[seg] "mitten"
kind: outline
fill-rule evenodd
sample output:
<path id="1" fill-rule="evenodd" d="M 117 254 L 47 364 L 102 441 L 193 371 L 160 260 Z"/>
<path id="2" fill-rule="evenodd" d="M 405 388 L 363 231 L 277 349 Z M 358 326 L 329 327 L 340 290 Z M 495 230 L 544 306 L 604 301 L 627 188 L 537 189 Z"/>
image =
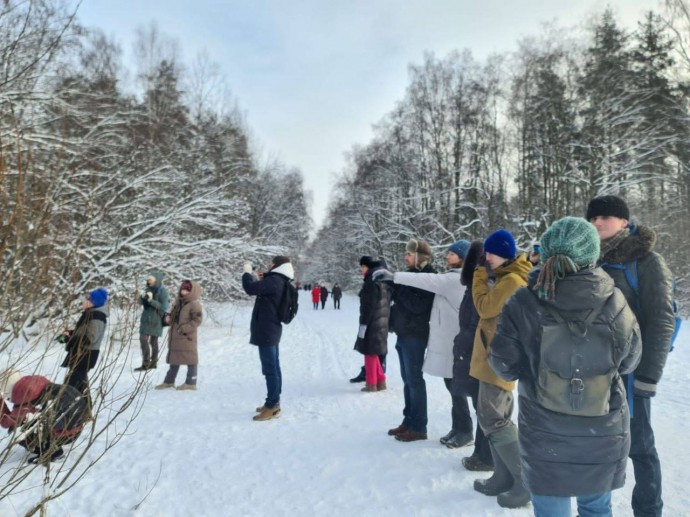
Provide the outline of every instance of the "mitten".
<path id="1" fill-rule="evenodd" d="M 243 272 L 251 274 L 253 270 L 250 262 L 245 262 L 243 266 Z"/>
<path id="2" fill-rule="evenodd" d="M 148 302 L 150 302 L 153 298 L 153 294 L 151 291 L 147 291 L 144 295 L 144 299 L 145 297 Z"/>

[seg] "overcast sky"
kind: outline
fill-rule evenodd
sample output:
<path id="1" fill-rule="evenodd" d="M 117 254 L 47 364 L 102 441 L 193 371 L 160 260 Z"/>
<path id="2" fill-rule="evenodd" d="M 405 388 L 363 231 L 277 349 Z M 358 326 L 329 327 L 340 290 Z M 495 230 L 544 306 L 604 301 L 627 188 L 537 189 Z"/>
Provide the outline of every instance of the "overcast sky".
<path id="1" fill-rule="evenodd" d="M 132 45 L 136 28 L 156 21 L 161 32 L 177 39 L 187 64 L 204 48 L 212 59 L 218 62 L 254 136 L 266 153 L 302 170 L 307 188 L 314 193 L 313 216 L 317 225 L 322 222 L 335 174 L 344 169 L 344 154 L 355 144 L 366 144 L 372 136 L 371 128 L 402 98 L 408 81 L 407 64 L 420 63 L 426 50 L 442 57 L 452 50 L 469 48 L 479 60 L 493 53 L 513 50 L 521 37 L 538 34 L 543 23 L 556 20 L 563 26 L 576 26 L 603 9 L 604 2 L 590 0 L 156 0 L 83 0 L 78 17 L 84 25 L 101 28 L 123 46 L 126 67 L 132 68 Z M 646 9 L 657 7 L 657 0 L 612 0 L 609 4 L 623 25 L 633 28 Z"/>

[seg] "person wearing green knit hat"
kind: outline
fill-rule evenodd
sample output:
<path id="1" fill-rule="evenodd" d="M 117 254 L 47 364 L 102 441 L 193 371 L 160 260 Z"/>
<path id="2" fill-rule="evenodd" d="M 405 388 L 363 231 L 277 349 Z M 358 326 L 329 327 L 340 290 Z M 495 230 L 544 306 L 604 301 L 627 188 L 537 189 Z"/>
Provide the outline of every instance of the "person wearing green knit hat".
<path id="1" fill-rule="evenodd" d="M 507 381 L 519 380 L 519 438 L 523 484 L 530 494 L 535 514 L 557 517 L 571 515 L 571 498 L 576 496 L 579 515 L 611 515 L 611 491 L 624 486 L 627 460 L 631 442 L 629 413 L 625 388 L 621 376 L 633 371 L 639 362 L 642 350 L 640 332 L 636 319 L 623 294 L 604 270 L 596 265 L 601 251 L 597 229 L 583 218 L 565 217 L 555 222 L 540 238 L 542 266 L 531 275 L 527 287 L 517 291 L 504 307 L 497 331 L 489 349 L 489 363 L 499 377 Z"/>

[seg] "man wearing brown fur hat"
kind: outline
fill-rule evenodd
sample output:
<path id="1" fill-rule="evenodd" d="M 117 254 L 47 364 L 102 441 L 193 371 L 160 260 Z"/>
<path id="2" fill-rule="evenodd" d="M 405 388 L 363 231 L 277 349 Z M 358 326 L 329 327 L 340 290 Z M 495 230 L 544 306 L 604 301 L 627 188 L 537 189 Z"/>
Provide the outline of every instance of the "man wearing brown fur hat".
<path id="1" fill-rule="evenodd" d="M 395 284 L 393 290 L 393 305 L 391 309 L 391 327 L 397 336 L 396 349 L 399 355 L 401 376 L 404 384 L 404 400 L 403 421 L 399 426 L 388 431 L 389 435 L 394 436 L 397 440 L 406 442 L 427 439 L 427 402 L 426 387 L 422 371 L 429 334 L 429 321 L 434 297 L 433 293 L 414 287 Z M 430 263 L 432 254 L 429 244 L 421 240 L 412 239 L 407 243 L 404 260 L 408 272 L 437 273 Z"/>
<path id="2" fill-rule="evenodd" d="M 601 253 L 599 263 L 613 279 L 616 285 L 623 293 L 638 320 L 642 336 L 642 356 L 637 368 L 624 379 L 628 387 L 628 399 L 633 394 L 630 415 L 631 446 L 629 456 L 632 460 L 635 474 L 635 485 L 632 496 L 632 508 L 635 516 L 661 516 L 663 507 L 661 469 L 651 424 L 651 399 L 656 393 L 656 387 L 661 378 L 675 327 L 675 317 L 673 309 L 673 287 L 672 276 L 662 257 L 654 251 L 657 234 L 650 228 L 632 223 L 626 201 L 617 196 L 607 195 L 593 198 L 588 205 L 586 217 L 595 227 L 601 240 Z M 637 277 L 637 290 L 628 279 L 632 274 Z"/>

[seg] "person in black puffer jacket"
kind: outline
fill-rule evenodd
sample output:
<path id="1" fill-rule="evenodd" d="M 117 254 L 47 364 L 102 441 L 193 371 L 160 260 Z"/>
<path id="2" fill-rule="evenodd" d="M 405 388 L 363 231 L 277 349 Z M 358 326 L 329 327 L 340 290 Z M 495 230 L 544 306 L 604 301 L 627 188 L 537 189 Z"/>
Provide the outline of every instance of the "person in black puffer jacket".
<path id="1" fill-rule="evenodd" d="M 264 274 L 263 279 L 254 279 L 251 264 L 245 262 L 242 282 L 245 292 L 256 297 L 251 319 L 250 332 L 250 344 L 257 346 L 262 367 L 262 372 L 266 379 L 267 391 L 267 396 L 263 405 L 257 408 L 258 415 L 254 416 L 253 420 L 260 421 L 275 418 L 280 414 L 280 397 L 282 385 L 282 375 L 279 359 L 279 345 L 282 334 L 282 326 L 278 311 L 279 305 L 287 285 L 294 277 L 294 270 L 289 258 L 284 256 L 276 256 L 270 263 L 268 272 Z"/>
<path id="2" fill-rule="evenodd" d="M 365 367 L 366 385 L 361 391 L 370 392 L 382 391 L 386 389 L 386 377 L 379 357 L 387 355 L 387 343 L 389 327 L 390 305 L 390 287 L 384 283 L 375 283 L 372 279 L 372 274 L 381 267 L 381 263 L 367 256 L 363 256 L 360 260 L 360 267 L 365 280 L 359 294 L 360 304 L 359 330 L 355 346 L 356 350 L 365 356 Z"/>
<path id="3" fill-rule="evenodd" d="M 628 387 L 629 397 L 632 392 L 631 431 L 632 444 L 630 452 L 635 474 L 635 485 L 632 495 L 632 508 L 635 516 L 660 517 L 663 509 L 661 468 L 651 423 L 651 400 L 661 379 L 675 328 L 675 315 L 673 309 L 673 278 L 663 259 L 655 250 L 656 234 L 651 228 L 631 223 L 629 209 L 624 199 L 609 195 L 592 199 L 588 205 L 587 218 L 597 229 L 601 242 L 601 253 L 599 263 L 614 281 L 616 286 L 623 292 L 639 323 L 642 336 L 642 355 L 639 365 L 633 373 L 624 379 Z M 639 295 L 631 287 L 622 268 L 636 261 Z"/>
<path id="4" fill-rule="evenodd" d="M 519 289 L 504 307 L 489 353 L 489 364 L 502 379 L 511 381 L 518 380 L 519 410 L 519 436 L 523 481 L 530 494 L 536 515 L 570 515 L 571 497 L 576 496 L 580 515 L 610 515 L 611 491 L 623 486 L 630 443 L 629 416 L 621 375 L 632 371 L 639 361 L 641 350 L 640 330 L 636 320 L 624 297 L 604 270 L 594 266 L 600 252 L 596 229 L 582 218 L 566 217 L 553 224 L 541 238 L 543 267 L 530 275 L 527 287 Z M 511 467 L 501 462 L 495 464 L 495 476 Z"/>
<path id="5" fill-rule="evenodd" d="M 480 318 L 473 302 L 472 287 L 474 272 L 481 256 L 484 252 L 482 241 L 473 241 L 470 246 L 465 257 L 461 273 L 461 283 L 467 287 L 460 306 L 459 315 L 460 333 L 454 338 L 453 357 L 453 377 L 450 390 L 453 397 L 471 397 L 473 406 L 476 412 L 479 385 L 479 381 L 469 375 L 471 357 L 476 330 Z M 471 456 L 462 459 L 462 464 L 467 470 L 476 471 L 489 471 L 493 469 L 493 462 L 489 445 L 481 428 L 477 422 L 475 434 L 474 450 Z"/>

